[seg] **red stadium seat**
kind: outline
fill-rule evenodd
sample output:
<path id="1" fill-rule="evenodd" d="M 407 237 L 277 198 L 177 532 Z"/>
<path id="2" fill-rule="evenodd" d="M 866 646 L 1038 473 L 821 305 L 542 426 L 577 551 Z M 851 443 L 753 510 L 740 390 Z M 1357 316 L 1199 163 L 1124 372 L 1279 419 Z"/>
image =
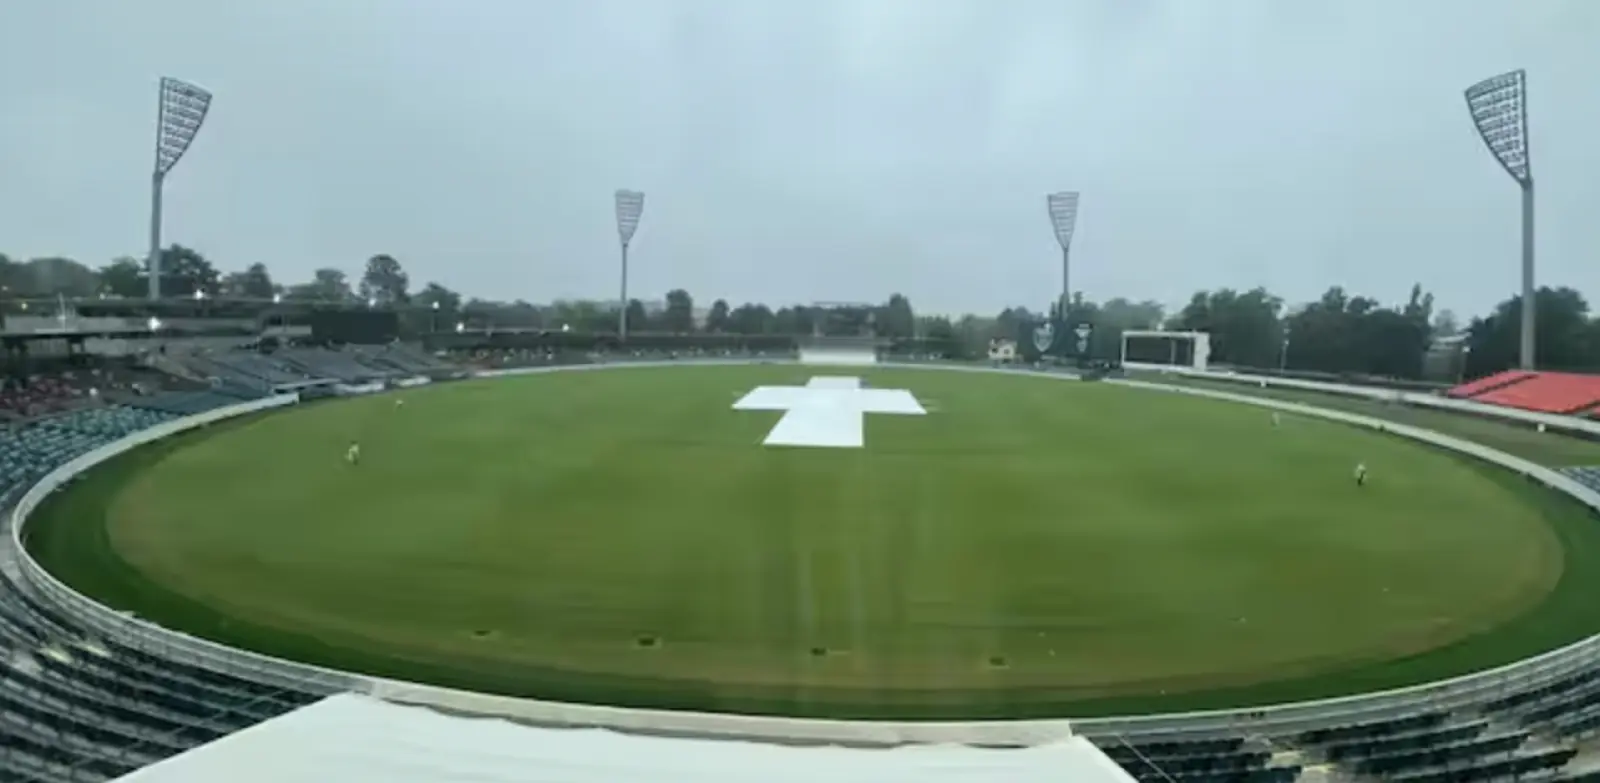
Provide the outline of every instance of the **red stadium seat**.
<path id="1" fill-rule="evenodd" d="M 1453 387 L 1446 392 L 1447 396 L 1455 398 L 1468 398 L 1523 381 L 1532 378 L 1536 373 L 1522 370 L 1507 370 L 1487 376 Z"/>
<path id="2" fill-rule="evenodd" d="M 1531 377 L 1473 396 L 1474 401 L 1540 412 L 1562 414 L 1578 412 L 1600 403 L 1600 375 L 1587 375 L 1566 373 L 1540 372 Z"/>

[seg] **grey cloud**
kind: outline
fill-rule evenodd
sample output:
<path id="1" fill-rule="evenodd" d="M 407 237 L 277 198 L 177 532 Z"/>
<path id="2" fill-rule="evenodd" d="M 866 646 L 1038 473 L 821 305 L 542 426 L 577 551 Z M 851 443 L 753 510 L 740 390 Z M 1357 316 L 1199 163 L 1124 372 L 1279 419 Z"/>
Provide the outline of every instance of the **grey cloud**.
<path id="1" fill-rule="evenodd" d="M 652 295 L 681 284 L 700 297 L 777 302 L 878 299 L 902 290 L 922 309 L 994 311 L 1007 304 L 1045 305 L 1060 277 L 1042 196 L 1060 188 L 1085 192 L 1073 280 L 1090 295 L 1184 300 L 1196 287 L 1266 285 L 1295 301 L 1335 284 L 1396 300 L 1418 279 L 1455 310 L 1479 312 L 1516 287 L 1516 189 L 1483 150 L 1466 117 L 1461 88 L 1512 66 L 1529 69 L 1540 208 L 1540 280 L 1600 294 L 1597 162 L 1600 5 L 1582 0 L 1518 4 L 1452 0 L 1304 2 L 1036 2 L 1032 0 L 551 0 L 367 0 L 212 3 L 195 0 L 19 0 L 0 6 L 0 251 L 23 255 L 67 254 L 95 264 L 142 249 L 156 77 L 170 73 L 215 90 L 214 116 L 168 186 L 167 235 L 234 267 L 261 260 L 289 279 L 326 264 L 353 270 L 372 252 L 396 254 L 419 282 L 434 278 L 470 294 L 538 299 L 614 296 L 617 264 L 609 197 L 617 186 L 646 190 L 649 202 L 635 245 L 634 291 Z"/>

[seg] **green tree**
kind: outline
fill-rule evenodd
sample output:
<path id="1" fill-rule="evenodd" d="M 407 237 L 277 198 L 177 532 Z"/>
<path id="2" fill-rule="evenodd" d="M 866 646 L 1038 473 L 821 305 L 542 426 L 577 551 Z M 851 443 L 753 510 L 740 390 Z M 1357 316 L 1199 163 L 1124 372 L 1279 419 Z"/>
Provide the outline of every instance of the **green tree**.
<path id="1" fill-rule="evenodd" d="M 996 319 L 967 314 L 954 322 L 957 355 L 968 358 L 978 358 L 986 356 L 990 342 L 995 339 L 1015 340 L 1017 335 L 1014 325 L 1010 333 L 1002 333 Z"/>
<path id="2" fill-rule="evenodd" d="M 24 279 L 26 275 L 25 266 L 12 260 L 9 256 L 0 252 L 0 294 L 7 297 L 21 295 L 26 284 Z"/>
<path id="3" fill-rule="evenodd" d="M 145 263 L 131 257 L 123 256 L 116 259 L 110 264 L 100 269 L 98 273 L 102 287 L 108 295 L 126 298 L 145 297 L 148 293 L 148 277 Z"/>
<path id="4" fill-rule="evenodd" d="M 1433 297 L 1414 284 L 1406 303 L 1396 307 L 1386 307 L 1373 298 L 1349 295 L 1342 287 L 1332 287 L 1318 300 L 1298 309 L 1285 320 L 1279 351 L 1280 360 L 1290 369 L 1331 373 L 1349 373 L 1401 378 L 1420 378 L 1432 328 Z"/>
<path id="5" fill-rule="evenodd" d="M 262 263 L 257 262 L 252 264 L 244 270 L 241 289 L 245 297 L 253 299 L 270 299 L 278 289 L 273 280 L 266 266 Z"/>
<path id="6" fill-rule="evenodd" d="M 260 263 L 254 263 L 241 272 L 233 272 L 224 276 L 221 282 L 221 292 L 224 297 L 261 300 L 270 299 L 277 289 L 265 265 Z"/>
<path id="7" fill-rule="evenodd" d="M 368 259 L 359 286 L 359 291 L 361 298 L 386 306 L 405 304 L 408 300 L 409 279 L 398 260 L 387 254 L 377 254 Z"/>
<path id="8" fill-rule="evenodd" d="M 436 282 L 429 282 L 416 296 L 414 300 L 415 304 L 453 317 L 461 309 L 462 299 L 459 294 Z"/>
<path id="9" fill-rule="evenodd" d="M 882 336 L 894 338 L 909 338 L 915 336 L 916 328 L 915 314 L 908 299 L 900 293 L 893 293 L 878 313 L 876 321 L 876 333 Z"/>
<path id="10" fill-rule="evenodd" d="M 43 257 L 29 260 L 19 272 L 19 286 L 26 296 L 54 296 L 59 295 L 71 298 L 95 296 L 100 290 L 99 276 L 94 270 L 74 260 L 61 257 Z"/>
<path id="11" fill-rule="evenodd" d="M 635 333 L 652 331 L 655 325 L 652 321 L 642 302 L 637 299 L 629 299 L 626 313 L 627 327 L 630 333 Z M 606 331 L 615 331 L 617 327 L 614 320 Z"/>
<path id="12" fill-rule="evenodd" d="M 659 326 L 661 330 L 681 334 L 691 333 L 695 330 L 693 300 L 686 290 L 679 288 L 669 291 L 666 295 L 666 307 L 661 316 Z"/>
<path id="13" fill-rule="evenodd" d="M 736 308 L 729 314 L 730 331 L 740 334 L 750 335 L 771 333 L 775 324 L 774 313 L 764 304 L 746 303 Z"/>
<path id="14" fill-rule="evenodd" d="M 1014 340 L 1020 332 L 1023 324 L 1039 320 L 1036 316 L 1025 308 L 1019 307 L 1008 307 L 1001 311 L 997 316 L 992 319 L 989 333 L 981 335 L 985 346 L 990 339 Z"/>
<path id="15" fill-rule="evenodd" d="M 462 305 L 459 318 L 476 328 L 518 329 L 525 330 L 549 327 L 559 328 L 563 322 L 547 323 L 546 314 L 543 310 L 525 301 L 504 302 L 473 299 Z M 458 296 L 442 287 L 431 293 L 426 289 L 418 295 L 417 300 L 444 301 L 438 312 L 447 313 L 453 309 L 448 298 Z M 432 312 L 431 306 L 422 312 Z M 438 320 L 444 320 L 442 315 Z"/>
<path id="16" fill-rule="evenodd" d="M 1589 309 L 1585 298 L 1575 289 L 1542 287 L 1536 292 L 1535 331 L 1537 366 L 1541 369 L 1564 370 L 1600 370 L 1596 325 L 1589 317 Z M 1466 373 L 1468 377 L 1479 377 L 1515 367 L 1518 359 L 1522 300 L 1519 295 L 1497 304 L 1493 312 L 1486 317 L 1475 319 L 1469 327 Z"/>
<path id="17" fill-rule="evenodd" d="M 332 268 L 321 268 L 314 271 L 311 282 L 291 286 L 285 297 L 291 301 L 310 302 L 349 303 L 354 297 L 346 275 L 340 270 Z"/>
<path id="18" fill-rule="evenodd" d="M 161 251 L 161 292 L 163 297 L 189 297 L 198 292 L 215 297 L 220 291 L 220 273 L 201 253 L 191 248 L 175 244 Z"/>
<path id="19" fill-rule="evenodd" d="M 1229 288 L 1196 292 L 1188 303 L 1168 325 L 1181 331 L 1201 331 L 1210 333 L 1212 362 L 1248 367 L 1271 367 L 1278 363 L 1282 342 L 1282 326 L 1280 320 L 1283 301 L 1260 287 L 1241 293 Z"/>
<path id="20" fill-rule="evenodd" d="M 706 331 L 712 333 L 723 333 L 729 331 L 729 317 L 730 309 L 727 300 L 719 298 L 713 302 L 707 316 L 705 326 Z"/>
<path id="21" fill-rule="evenodd" d="M 916 336 L 930 345 L 940 346 L 943 353 L 950 358 L 959 358 L 965 355 L 955 324 L 947 316 L 917 316 L 915 328 Z"/>

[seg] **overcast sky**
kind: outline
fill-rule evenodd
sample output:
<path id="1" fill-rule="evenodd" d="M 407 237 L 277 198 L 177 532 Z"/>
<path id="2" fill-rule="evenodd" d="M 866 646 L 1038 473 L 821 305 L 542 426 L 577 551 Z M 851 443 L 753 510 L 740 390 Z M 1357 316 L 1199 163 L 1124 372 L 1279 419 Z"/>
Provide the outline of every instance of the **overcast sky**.
<path id="1" fill-rule="evenodd" d="M 1600 0 L 1339 0 L 247 0 L 1 0 L 0 25 L 0 251 L 16 256 L 66 255 L 97 265 L 145 247 L 157 77 L 175 75 L 215 91 L 212 117 L 166 186 L 166 239 L 194 246 L 227 269 L 262 260 L 286 283 L 330 265 L 358 274 L 366 256 L 385 251 L 401 259 L 416 286 L 433 279 L 471 295 L 534 300 L 615 297 L 618 277 L 612 191 L 625 186 L 648 193 L 633 251 L 632 295 L 648 299 L 681 285 L 702 301 L 874 301 L 900 290 L 921 310 L 993 312 L 1010 303 L 1042 308 L 1060 288 L 1059 255 L 1045 214 L 1045 192 L 1081 189 L 1084 201 L 1073 250 L 1073 287 L 1097 299 L 1118 295 L 1180 304 L 1197 287 L 1265 285 L 1293 301 L 1315 297 L 1331 283 L 1394 301 L 1417 279 L 1461 313 L 1481 311 L 1517 287 L 1518 191 L 1474 135 L 1461 88 L 1511 67 L 1529 69 L 1541 283 L 1571 285 L 1600 298 Z"/>

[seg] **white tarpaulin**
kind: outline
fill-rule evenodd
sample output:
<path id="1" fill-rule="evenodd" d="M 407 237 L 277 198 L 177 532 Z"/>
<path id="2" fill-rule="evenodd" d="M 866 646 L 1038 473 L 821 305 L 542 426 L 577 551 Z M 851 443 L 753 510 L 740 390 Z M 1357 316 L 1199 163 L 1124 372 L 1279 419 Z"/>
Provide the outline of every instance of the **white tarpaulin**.
<path id="1" fill-rule="evenodd" d="M 1030 748 L 994 749 L 949 745 L 873 749 L 832 746 L 791 746 L 731 740 L 676 738 L 621 733 L 609 730 L 532 727 L 498 719 L 457 717 L 422 707 L 406 706 L 346 693 L 329 698 L 117 779 L 121 783 L 324 783 L 331 781 L 369 781 L 387 783 L 436 783 L 459 780 L 480 783 L 627 783 L 631 781 L 702 783 L 737 781 L 755 783 L 1035 783 L 1130 783 L 1133 779 L 1080 736 Z"/>

